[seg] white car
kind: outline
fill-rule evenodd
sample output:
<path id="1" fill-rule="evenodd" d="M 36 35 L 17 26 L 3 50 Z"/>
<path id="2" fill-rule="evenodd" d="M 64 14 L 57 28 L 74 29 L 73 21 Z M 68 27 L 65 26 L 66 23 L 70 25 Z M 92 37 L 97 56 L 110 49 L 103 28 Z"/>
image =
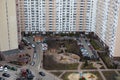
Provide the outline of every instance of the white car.
<path id="1" fill-rule="evenodd" d="M 32 44 L 32 47 L 35 48 L 35 46 L 36 45 Z"/>
<path id="2" fill-rule="evenodd" d="M 3 70 L 3 66 L 0 66 L 0 72 L 4 71 Z"/>
<path id="3" fill-rule="evenodd" d="M 86 48 L 84 51 L 85 52 L 87 52 Z"/>
<path id="4" fill-rule="evenodd" d="M 37 54 L 36 56 L 36 53 L 34 53 L 33 58 L 36 58 Z"/>
<path id="5" fill-rule="evenodd" d="M 33 60 L 30 65 L 34 66 L 35 62 Z"/>
<path id="6" fill-rule="evenodd" d="M 86 44 L 89 46 L 90 46 L 90 43 Z"/>
<path id="7" fill-rule="evenodd" d="M 8 71 L 7 67 L 5 67 L 4 70 L 6 73 Z"/>
<path id="8" fill-rule="evenodd" d="M 81 52 L 84 52 L 84 49 L 81 49 Z"/>

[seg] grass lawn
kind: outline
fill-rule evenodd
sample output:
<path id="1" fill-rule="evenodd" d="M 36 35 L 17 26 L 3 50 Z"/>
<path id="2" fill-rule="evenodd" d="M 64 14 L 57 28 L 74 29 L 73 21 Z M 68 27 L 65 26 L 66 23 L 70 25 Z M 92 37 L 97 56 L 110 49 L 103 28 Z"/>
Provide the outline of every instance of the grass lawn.
<path id="1" fill-rule="evenodd" d="M 79 63 L 67 64 L 58 63 L 54 60 L 52 55 L 44 55 L 43 61 L 43 65 L 44 69 L 49 70 L 76 70 L 78 67 Z"/>
<path id="2" fill-rule="evenodd" d="M 91 73 L 97 76 L 99 78 L 96 80 L 103 80 L 99 72 L 97 71 L 89 71 L 88 73 Z M 87 73 L 88 72 L 85 72 L 83 73 Z"/>
<path id="3" fill-rule="evenodd" d="M 102 72 L 106 79 L 107 80 L 117 80 L 114 78 L 118 75 L 113 71 L 104 71 Z"/>
<path id="4" fill-rule="evenodd" d="M 61 76 L 59 75 L 63 72 L 50 72 L 56 76 Z"/>
<path id="5" fill-rule="evenodd" d="M 103 49 L 99 46 L 101 45 L 98 45 L 96 41 L 92 39 L 91 38 L 90 42 L 94 49 L 97 50 L 101 50 Z"/>
<path id="6" fill-rule="evenodd" d="M 68 40 L 47 40 L 46 42 L 48 45 L 48 50 L 53 49 L 59 50 L 61 46 L 63 46 L 68 49 L 65 50 L 70 53 L 78 54 L 80 52 L 79 47 L 77 44 L 77 41 L 70 39 Z M 54 42 L 54 43 L 53 44 L 53 42 Z"/>
<path id="7" fill-rule="evenodd" d="M 107 68 L 112 69 L 116 68 L 115 67 L 112 63 L 110 58 L 107 54 L 106 56 L 106 53 L 99 53 L 99 55 L 105 64 L 106 64 Z"/>
<path id="8" fill-rule="evenodd" d="M 92 63 L 88 63 L 88 66 L 84 66 L 84 62 L 81 66 L 81 69 L 98 69 L 92 65 L 94 64 Z"/>

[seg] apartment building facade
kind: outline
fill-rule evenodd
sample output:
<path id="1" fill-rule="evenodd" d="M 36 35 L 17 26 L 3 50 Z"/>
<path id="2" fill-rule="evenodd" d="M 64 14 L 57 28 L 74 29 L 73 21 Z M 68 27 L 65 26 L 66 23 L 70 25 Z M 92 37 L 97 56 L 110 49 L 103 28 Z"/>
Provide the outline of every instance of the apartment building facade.
<path id="1" fill-rule="evenodd" d="M 16 9 L 15 0 L 0 0 L 0 11 L 1 9 L 0 14 L 0 52 L 11 50 L 19 48 L 18 47 L 18 42 L 17 39 L 18 41 L 17 32 L 17 26 L 16 13 Z"/>
<path id="2" fill-rule="evenodd" d="M 21 31 L 30 32 L 40 31 L 45 32 L 49 31 L 50 32 L 63 32 L 72 31 L 70 32 L 82 31 L 89 32 L 94 30 L 95 20 L 94 20 L 96 16 L 96 0 L 17 0 L 16 5 L 17 3 L 18 10 L 17 8 L 17 13 L 19 18 L 18 19 L 18 26 L 21 27 L 21 25 L 23 29 L 21 29 Z"/>
<path id="3" fill-rule="evenodd" d="M 109 47 L 110 55 L 110 57 L 120 57 L 120 48 L 119 50 L 120 44 L 119 45 L 120 37 L 120 23 L 119 25 L 120 21 L 119 23 L 120 19 L 120 0 L 98 0 L 97 5 L 96 21 L 96 22 L 95 32 L 97 35 L 105 44 L 106 45 Z"/>
<path id="4" fill-rule="evenodd" d="M 120 31 L 119 27 L 120 11 L 120 0 L 16 0 L 17 12 L 17 22 L 19 30 L 19 32 L 20 36 L 22 31 L 29 32 L 34 32 L 38 31 L 43 32 L 83 32 L 93 32 L 99 37 L 102 42 L 109 47 L 110 55 L 112 57 L 120 57 L 120 48 L 119 50 L 120 44 L 119 45 L 120 37 L 119 39 L 120 34 L 119 31 Z"/>
<path id="5" fill-rule="evenodd" d="M 21 40 L 21 32 L 25 30 L 25 23 L 24 18 L 25 20 L 24 15 L 24 0 L 16 0 L 16 10 L 17 20 L 18 34 L 18 41 L 20 44 Z"/>

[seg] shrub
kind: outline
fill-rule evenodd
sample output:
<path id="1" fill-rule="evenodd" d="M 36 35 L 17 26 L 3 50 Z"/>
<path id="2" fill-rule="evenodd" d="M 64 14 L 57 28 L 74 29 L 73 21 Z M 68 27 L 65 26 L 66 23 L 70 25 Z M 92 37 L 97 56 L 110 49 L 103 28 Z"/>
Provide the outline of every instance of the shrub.
<path id="1" fill-rule="evenodd" d="M 78 80 L 87 80 L 83 77 Z"/>
<path id="2" fill-rule="evenodd" d="M 88 66 L 88 62 L 89 61 L 85 60 L 84 67 Z"/>

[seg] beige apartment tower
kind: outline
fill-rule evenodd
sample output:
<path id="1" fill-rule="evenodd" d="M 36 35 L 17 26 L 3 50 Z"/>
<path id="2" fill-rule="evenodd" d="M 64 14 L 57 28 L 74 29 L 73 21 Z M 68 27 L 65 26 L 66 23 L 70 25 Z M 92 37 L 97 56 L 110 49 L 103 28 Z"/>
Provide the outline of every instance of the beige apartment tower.
<path id="1" fill-rule="evenodd" d="M 19 48 L 18 47 L 18 43 L 17 30 L 17 24 L 16 20 L 17 22 L 16 17 L 16 7 L 15 0 L 0 0 L 0 52 L 7 51 L 15 49 Z"/>
<path id="2" fill-rule="evenodd" d="M 96 24 L 95 31 L 94 31 L 97 36 L 102 40 L 100 41 L 103 41 L 105 45 L 107 45 L 109 47 L 110 57 L 112 57 L 116 59 L 120 59 L 120 0 L 98 0 L 97 3 L 97 7 L 96 20 Z"/>
<path id="3" fill-rule="evenodd" d="M 90 32 L 94 30 L 94 26 L 95 22 L 92 20 L 94 20 L 96 16 L 95 17 L 96 11 L 96 0 L 16 0 L 17 16 L 17 25 L 18 23 L 19 32 L 25 31 L 26 33 L 29 32 L 76 32 L 81 31 Z"/>
<path id="4" fill-rule="evenodd" d="M 120 0 L 16 0 L 17 16 L 17 21 L 19 32 L 19 41 L 21 38 L 21 33 L 22 31 L 27 33 L 30 32 L 72 32 L 87 32 L 85 33 L 93 32 L 99 37 L 100 41 L 104 43 L 103 45 L 105 46 L 106 45 L 109 49 L 110 57 L 113 58 L 120 58 L 120 45 L 119 40 L 120 42 Z"/>

